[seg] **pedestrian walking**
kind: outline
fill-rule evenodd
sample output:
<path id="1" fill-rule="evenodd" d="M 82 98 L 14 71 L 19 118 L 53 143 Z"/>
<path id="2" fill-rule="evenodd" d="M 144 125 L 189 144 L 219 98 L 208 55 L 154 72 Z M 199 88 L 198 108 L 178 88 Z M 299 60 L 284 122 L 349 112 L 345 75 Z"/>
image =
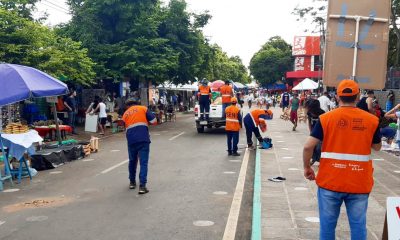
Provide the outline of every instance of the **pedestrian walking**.
<path id="1" fill-rule="evenodd" d="M 288 92 L 284 92 L 281 97 L 281 103 L 282 111 L 286 110 L 284 109 L 287 108 L 289 106 L 290 100 L 290 96 Z"/>
<path id="2" fill-rule="evenodd" d="M 220 87 L 220 91 L 222 98 L 222 104 L 223 118 L 227 117 L 226 116 L 225 114 L 225 110 L 231 103 L 231 99 L 233 96 L 233 91 L 231 86 L 229 85 L 230 83 L 229 81 L 225 81 L 225 85 L 224 85 Z"/>
<path id="3" fill-rule="evenodd" d="M 140 169 L 139 178 L 140 182 L 139 189 L 139 194 L 145 194 L 149 192 L 146 185 L 147 183 L 148 166 L 150 147 L 150 138 L 148 125 L 156 125 L 157 121 L 156 118 L 147 107 L 138 105 L 139 101 L 130 98 L 126 103 L 128 110 L 124 114 L 122 120 L 125 122 L 127 143 L 128 143 L 129 165 L 129 178 L 130 180 L 129 189 L 136 189 L 136 173 L 138 160 L 140 163 Z"/>
<path id="4" fill-rule="evenodd" d="M 103 102 L 102 98 L 99 97 L 97 100 L 98 100 L 98 102 L 97 106 L 93 111 L 91 114 L 98 113 L 99 118 L 98 120 L 100 132 L 100 135 L 104 135 L 105 133 L 105 126 L 107 122 L 106 104 Z"/>
<path id="5" fill-rule="evenodd" d="M 309 180 L 315 180 L 318 187 L 318 199 L 320 222 L 320 240 L 335 240 L 335 230 L 340 213 L 341 205 L 345 203 L 351 231 L 351 240 L 367 240 L 366 222 L 368 198 L 373 186 L 373 167 L 371 157 L 371 148 L 378 152 L 381 147 L 381 138 L 378 127 L 379 121 L 377 117 L 356 107 L 356 102 L 360 92 L 358 84 L 352 80 L 342 80 L 339 85 L 337 91 L 340 107 L 328 113 L 321 115 L 304 147 L 303 154 L 304 176 Z M 309 163 L 316 145 L 322 141 L 322 151 L 318 174 L 315 178 L 315 173 Z"/>
<path id="6" fill-rule="evenodd" d="M 298 110 L 300 106 L 300 101 L 297 93 L 294 93 L 293 97 L 290 101 L 290 106 L 289 104 L 290 112 L 290 120 L 293 124 L 294 125 L 292 129 L 294 131 L 296 130 L 298 123 Z"/>
<path id="7" fill-rule="evenodd" d="M 319 120 L 320 116 L 326 112 L 320 107 L 320 100 L 310 99 L 305 102 L 305 108 L 307 112 L 308 124 L 309 129 L 310 133 L 311 133 L 313 129 Z M 320 142 L 314 149 L 313 155 L 311 159 L 311 165 L 312 165 L 316 162 L 320 161 L 322 143 Z"/>
<path id="8" fill-rule="evenodd" d="M 236 151 L 238 151 L 239 133 L 241 127 L 242 129 L 242 117 L 240 111 L 240 110 L 237 106 L 238 101 L 237 98 L 233 97 L 232 99 L 231 97 L 231 106 L 227 107 L 225 111 L 226 115 L 226 126 L 225 128 L 227 135 L 228 155 L 239 156 L 241 155 Z"/>
<path id="9" fill-rule="evenodd" d="M 199 97 L 200 113 L 200 121 L 206 120 L 207 121 L 209 120 L 209 116 L 211 99 L 211 89 L 209 85 L 208 87 L 208 83 L 207 80 L 202 80 L 201 85 L 199 88 L 198 97 Z"/>
<path id="10" fill-rule="evenodd" d="M 254 132 L 254 134 L 260 143 L 264 141 L 260 133 L 259 128 L 260 127 L 263 133 L 264 132 L 265 132 L 267 128 L 266 119 L 268 118 L 268 114 L 267 110 L 257 109 L 250 111 L 246 116 L 245 116 L 243 121 L 246 131 L 246 133 L 248 148 L 253 149 L 254 149 L 252 138 L 253 134 Z"/>
<path id="11" fill-rule="evenodd" d="M 76 91 L 75 90 L 71 90 L 68 96 L 64 100 L 64 105 L 67 110 L 68 114 L 68 124 L 72 129 L 72 134 L 77 134 L 76 131 L 75 123 L 76 121 L 77 107 L 76 98 L 75 100 L 76 95 Z"/>
<path id="12" fill-rule="evenodd" d="M 395 140 L 399 147 L 400 149 L 400 104 L 399 104 L 385 114 L 385 117 L 389 119 L 397 120 L 397 127 L 396 134 L 393 134 L 393 139 L 395 135 L 396 137 L 396 139 Z"/>
<path id="13" fill-rule="evenodd" d="M 320 107 L 324 112 L 328 112 L 332 109 L 330 108 L 331 102 L 328 96 L 329 96 L 328 92 L 324 92 L 322 96 L 318 98 L 318 100 L 320 103 Z"/>

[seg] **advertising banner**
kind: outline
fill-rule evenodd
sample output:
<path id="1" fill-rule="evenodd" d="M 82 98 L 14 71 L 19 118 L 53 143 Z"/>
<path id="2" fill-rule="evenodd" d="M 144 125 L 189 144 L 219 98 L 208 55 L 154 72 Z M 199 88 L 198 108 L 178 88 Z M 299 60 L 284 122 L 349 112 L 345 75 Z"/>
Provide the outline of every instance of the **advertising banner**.
<path id="1" fill-rule="evenodd" d="M 293 56 L 311 56 L 320 55 L 320 37 L 318 36 L 296 36 L 294 39 L 293 47 L 292 52 Z"/>

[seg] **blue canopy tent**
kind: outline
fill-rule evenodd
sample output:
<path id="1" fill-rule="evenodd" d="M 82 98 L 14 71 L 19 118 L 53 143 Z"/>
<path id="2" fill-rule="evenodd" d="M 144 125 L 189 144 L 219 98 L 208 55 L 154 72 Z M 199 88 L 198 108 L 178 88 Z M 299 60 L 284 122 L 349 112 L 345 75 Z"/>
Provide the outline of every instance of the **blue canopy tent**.
<path id="1" fill-rule="evenodd" d="M 0 107 L 22 101 L 32 97 L 36 98 L 41 97 L 46 97 L 64 95 L 68 93 L 68 88 L 66 84 L 37 69 L 30 67 L 19 65 L 2 63 L 0 66 L 0 82 L 1 86 L 0 91 Z M 58 140 L 61 141 L 56 112 L 54 112 L 56 124 Z M 1 135 L 1 128 L 0 131 L 0 141 L 2 153 L 5 153 L 3 141 Z M 7 176 L 2 178 L 0 173 L 0 186 L 2 189 L 2 181 L 11 177 Z M 0 113 L 1 115 L 1 108 Z"/>
<path id="2" fill-rule="evenodd" d="M 272 84 L 268 84 L 264 87 L 267 89 L 273 91 L 281 91 L 286 90 L 286 85 L 284 84 L 279 84 L 276 83 Z"/>
<path id="3" fill-rule="evenodd" d="M 239 82 L 234 82 L 232 81 L 233 86 L 235 91 L 236 91 L 247 88 L 246 86 Z"/>

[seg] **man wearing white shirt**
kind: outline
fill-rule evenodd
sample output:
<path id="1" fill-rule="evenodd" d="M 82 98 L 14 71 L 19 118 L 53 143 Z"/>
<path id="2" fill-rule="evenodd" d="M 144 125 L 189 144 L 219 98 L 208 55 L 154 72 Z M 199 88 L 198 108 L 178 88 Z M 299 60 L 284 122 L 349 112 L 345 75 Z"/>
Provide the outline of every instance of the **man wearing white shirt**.
<path id="1" fill-rule="evenodd" d="M 331 101 L 330 100 L 328 97 L 328 93 L 327 92 L 323 92 L 325 93 L 320 97 L 319 96 L 318 100 L 320 103 L 320 105 L 321 109 L 325 111 L 325 112 L 329 112 L 330 110 Z"/>

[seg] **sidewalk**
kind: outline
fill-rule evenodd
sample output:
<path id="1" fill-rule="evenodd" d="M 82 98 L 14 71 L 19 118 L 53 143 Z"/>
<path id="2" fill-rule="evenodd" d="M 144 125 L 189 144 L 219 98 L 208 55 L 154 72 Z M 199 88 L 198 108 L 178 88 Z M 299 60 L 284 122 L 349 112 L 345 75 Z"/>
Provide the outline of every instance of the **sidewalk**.
<path id="1" fill-rule="evenodd" d="M 292 132 L 292 124 L 279 118 L 281 110 L 276 108 L 274 112 L 274 120 L 268 122 L 268 130 L 267 135 L 273 139 L 274 148 L 269 150 L 261 150 L 261 175 L 262 179 L 261 198 L 262 235 L 263 239 L 319 239 L 319 228 L 318 207 L 316 194 L 317 188 L 315 182 L 310 182 L 303 177 L 302 156 L 303 145 L 309 133 L 306 124 L 300 123 L 297 132 Z M 368 229 L 368 239 L 376 240 L 381 239 L 385 215 L 386 197 L 393 196 L 400 196 L 400 158 L 384 152 L 373 153 L 375 185 L 369 200 L 368 219 L 367 225 Z M 337 239 L 350 239 L 347 216 L 343 205 L 341 214 L 336 231 Z M 267 179 L 281 175 L 288 180 L 282 182 L 272 182 Z"/>

